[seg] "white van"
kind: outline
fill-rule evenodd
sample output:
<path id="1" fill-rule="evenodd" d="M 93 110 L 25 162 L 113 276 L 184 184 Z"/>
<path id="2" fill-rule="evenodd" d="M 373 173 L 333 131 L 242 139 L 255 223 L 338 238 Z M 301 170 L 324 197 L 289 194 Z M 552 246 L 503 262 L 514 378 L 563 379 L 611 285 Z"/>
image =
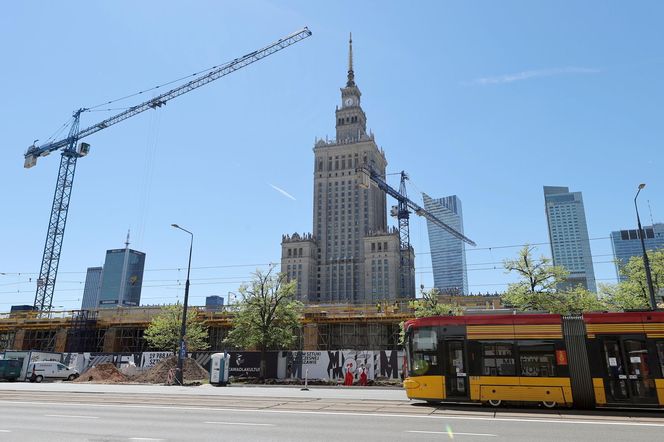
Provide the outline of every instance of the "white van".
<path id="1" fill-rule="evenodd" d="M 30 364 L 28 367 L 26 378 L 31 382 L 35 382 L 39 383 L 46 379 L 58 379 L 71 381 L 77 378 L 80 374 L 76 369 L 70 368 L 60 362 L 52 361 L 38 361 Z"/>

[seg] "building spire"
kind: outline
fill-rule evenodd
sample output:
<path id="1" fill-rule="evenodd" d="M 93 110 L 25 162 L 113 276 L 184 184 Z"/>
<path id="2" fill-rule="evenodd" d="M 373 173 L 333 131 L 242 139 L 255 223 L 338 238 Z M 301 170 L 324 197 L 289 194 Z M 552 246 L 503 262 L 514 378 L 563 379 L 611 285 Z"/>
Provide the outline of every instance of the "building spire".
<path id="1" fill-rule="evenodd" d="M 349 42 L 349 50 L 348 73 L 348 77 L 346 86 L 349 87 L 354 87 L 355 85 L 354 78 L 353 63 L 352 40 L 352 33 L 350 33 Z"/>

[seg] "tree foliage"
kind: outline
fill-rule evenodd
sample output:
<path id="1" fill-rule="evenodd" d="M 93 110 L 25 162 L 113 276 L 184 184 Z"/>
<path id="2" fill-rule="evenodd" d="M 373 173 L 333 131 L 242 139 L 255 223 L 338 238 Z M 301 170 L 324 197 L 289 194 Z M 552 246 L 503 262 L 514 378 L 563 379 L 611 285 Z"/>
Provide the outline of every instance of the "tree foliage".
<path id="1" fill-rule="evenodd" d="M 265 351 L 272 349 L 281 349 L 288 348 L 295 342 L 297 330 L 300 326 L 300 320 L 303 308 L 303 304 L 295 299 L 296 285 L 296 280 L 288 282 L 285 273 L 273 274 L 274 267 L 270 267 L 267 272 L 255 271 L 253 280 L 247 285 L 243 285 L 238 289 L 242 299 L 237 305 L 232 327 L 225 341 L 238 347 L 247 349 L 255 348 L 261 351 L 261 366 L 260 377 L 264 379 L 266 371 Z"/>
<path id="2" fill-rule="evenodd" d="M 148 327 L 144 333 L 144 337 L 152 349 L 157 350 L 178 352 L 180 344 L 180 335 L 183 311 L 183 307 L 180 303 L 163 307 L 161 312 L 153 318 Z M 204 350 L 209 348 L 207 329 L 198 317 L 198 311 L 188 308 L 185 340 L 188 351 Z"/>
<path id="3" fill-rule="evenodd" d="M 413 310 L 416 318 L 433 316 L 454 315 L 460 315 L 463 311 L 462 307 L 454 304 L 440 302 L 440 291 L 435 288 L 428 290 L 421 290 L 422 297 L 412 301 L 409 304 Z"/>
<path id="4" fill-rule="evenodd" d="M 638 309 L 644 309 L 650 307 L 650 301 L 645 271 L 645 268 L 642 256 L 633 256 L 627 263 L 620 267 L 620 273 L 627 279 L 614 285 L 604 284 L 600 285 L 600 290 L 606 298 L 608 304 L 614 308 L 619 310 Z M 664 288 L 664 250 L 647 251 L 650 263 L 651 277 L 656 299 L 662 299 L 660 294 Z"/>
<path id="5" fill-rule="evenodd" d="M 564 268 L 552 265 L 549 258 L 542 256 L 538 259 L 533 256 L 535 248 L 526 244 L 520 251 L 516 259 L 504 261 L 504 267 L 508 273 L 512 272 L 517 274 L 521 280 L 510 284 L 502 299 L 505 304 L 523 311 L 532 310 L 548 311 L 553 297 L 561 283 L 566 279 L 568 273 Z"/>
<path id="6" fill-rule="evenodd" d="M 522 280 L 509 285 L 502 301 L 507 305 L 522 311 L 534 310 L 562 314 L 579 313 L 591 311 L 620 311 L 636 309 L 647 309 L 649 305 L 649 297 L 643 261 L 641 256 L 632 257 L 620 270 L 626 280 L 616 284 L 599 284 L 599 295 L 579 286 L 562 290 L 558 289 L 567 276 L 567 272 L 561 267 L 553 266 L 548 258 L 542 256 L 538 261 L 533 258 L 534 247 L 526 246 L 520 250 L 518 259 L 504 261 L 505 269 L 509 272 L 516 272 Z M 664 250 L 648 251 L 653 284 L 656 296 L 664 287 Z"/>

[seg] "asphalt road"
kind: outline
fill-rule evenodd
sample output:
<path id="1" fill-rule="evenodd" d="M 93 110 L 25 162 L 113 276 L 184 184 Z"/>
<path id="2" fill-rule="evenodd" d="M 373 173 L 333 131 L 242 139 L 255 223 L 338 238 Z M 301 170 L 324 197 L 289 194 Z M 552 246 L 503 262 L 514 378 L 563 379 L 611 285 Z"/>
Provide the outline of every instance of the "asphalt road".
<path id="1" fill-rule="evenodd" d="M 29 384 L 0 384 L 0 441 L 141 441 L 170 440 L 333 441 L 348 439 L 389 441 L 393 440 L 532 441 L 613 441 L 660 441 L 664 432 L 664 412 L 592 412 L 554 411 L 531 409 L 490 409 L 473 406 L 455 406 L 433 407 L 389 397 L 399 390 L 374 390 L 385 399 L 363 398 L 372 390 L 356 389 L 313 389 L 306 393 L 294 388 L 231 388 L 195 387 L 177 391 L 140 386 L 80 386 L 65 384 L 43 384 L 37 389 Z"/>

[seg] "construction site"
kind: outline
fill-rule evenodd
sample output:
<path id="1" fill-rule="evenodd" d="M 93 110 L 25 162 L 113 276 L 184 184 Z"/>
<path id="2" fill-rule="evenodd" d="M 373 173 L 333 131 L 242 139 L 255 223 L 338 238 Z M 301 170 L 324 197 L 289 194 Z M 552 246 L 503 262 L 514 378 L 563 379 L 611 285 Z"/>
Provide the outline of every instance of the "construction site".
<path id="1" fill-rule="evenodd" d="M 375 143 L 372 133 L 367 132 L 364 112 L 360 106 L 360 92 L 354 80 L 352 36 L 349 40 L 349 61 L 346 87 L 342 88 L 343 108 L 337 108 L 337 141 L 317 141 L 316 151 L 355 149 L 354 156 L 333 163 L 331 156 L 323 177 L 323 155 L 317 161 L 319 193 L 324 180 L 328 188 L 326 204 L 330 211 L 326 228 L 348 232 L 348 245 L 337 241 L 338 232 L 304 237 L 305 242 L 319 241 L 309 254 L 302 274 L 302 249 L 312 245 L 284 240 L 282 271 L 293 269 L 286 277 L 298 280 L 299 298 L 306 302 L 294 350 L 399 350 L 400 323 L 415 316 L 411 301 L 415 298 L 414 250 L 410 242 L 409 219 L 412 213 L 421 216 L 454 239 L 475 246 L 474 242 L 408 197 L 405 185 L 408 175 L 402 171 L 398 190 L 387 184 L 384 153 Z M 309 29 L 304 28 L 262 48 L 226 63 L 181 79 L 183 84 L 83 129 L 79 127 L 81 115 L 97 108 L 81 108 L 73 112 L 68 135 L 61 139 L 30 146 L 25 154 L 24 168 L 34 168 L 38 159 L 55 152 L 61 152 L 61 160 L 37 285 L 33 310 L 0 314 L 0 350 L 27 350 L 68 353 L 84 352 L 133 353 L 151 350 L 143 336 L 153 317 L 161 311 L 161 306 L 137 306 L 140 301 L 125 303 L 125 283 L 119 291 L 116 307 L 102 308 L 105 301 L 96 301 L 95 308 L 60 311 L 52 304 L 77 160 L 88 155 L 91 146 L 82 139 L 149 110 L 156 110 L 176 98 L 274 54 L 311 36 Z M 234 308 L 231 304 L 212 311 L 202 307 L 193 307 L 208 330 L 209 351 L 228 349 L 224 341 L 233 324 Z M 440 301 L 469 309 L 495 309 L 500 307 L 499 295 L 454 296 L 442 294 Z M 336 195 L 333 206 L 332 188 L 343 187 L 348 177 L 337 178 L 341 168 L 356 177 L 351 191 L 355 194 L 356 208 L 351 208 L 351 199 L 338 205 Z M 390 213 L 397 219 L 398 228 L 388 231 L 386 215 L 386 196 L 397 200 Z M 191 235 L 184 305 L 187 306 L 193 233 L 175 224 L 171 225 Z M 339 264 L 344 247 L 352 245 L 358 252 L 353 264 L 343 258 L 344 265 Z M 342 227 L 331 222 L 331 213 L 350 213 L 354 210 L 354 217 L 342 217 Z M 364 265 L 371 270 L 365 283 Z M 105 106 L 125 98 L 108 101 Z M 350 234 L 353 221 L 355 235 Z"/>
<path id="2" fill-rule="evenodd" d="M 0 314 L 0 350 L 28 350 L 62 352 L 76 352 L 135 353 L 150 350 L 143 334 L 153 317 L 161 311 L 162 306 L 111 309 L 38 312 L 33 311 Z M 399 323 L 415 316 L 408 302 L 385 304 L 379 308 L 375 305 L 309 305 L 305 307 L 296 346 L 292 350 L 317 350 L 321 351 L 339 349 L 367 350 L 399 350 Z M 193 307 L 208 329 L 210 351 L 229 349 L 228 345 L 223 342 L 233 323 L 234 306 L 227 306 L 217 311 L 207 311 L 202 307 Z M 501 307 L 499 295 L 455 296 L 441 296 L 441 302 L 454 303 L 468 309 L 497 309 Z"/>

